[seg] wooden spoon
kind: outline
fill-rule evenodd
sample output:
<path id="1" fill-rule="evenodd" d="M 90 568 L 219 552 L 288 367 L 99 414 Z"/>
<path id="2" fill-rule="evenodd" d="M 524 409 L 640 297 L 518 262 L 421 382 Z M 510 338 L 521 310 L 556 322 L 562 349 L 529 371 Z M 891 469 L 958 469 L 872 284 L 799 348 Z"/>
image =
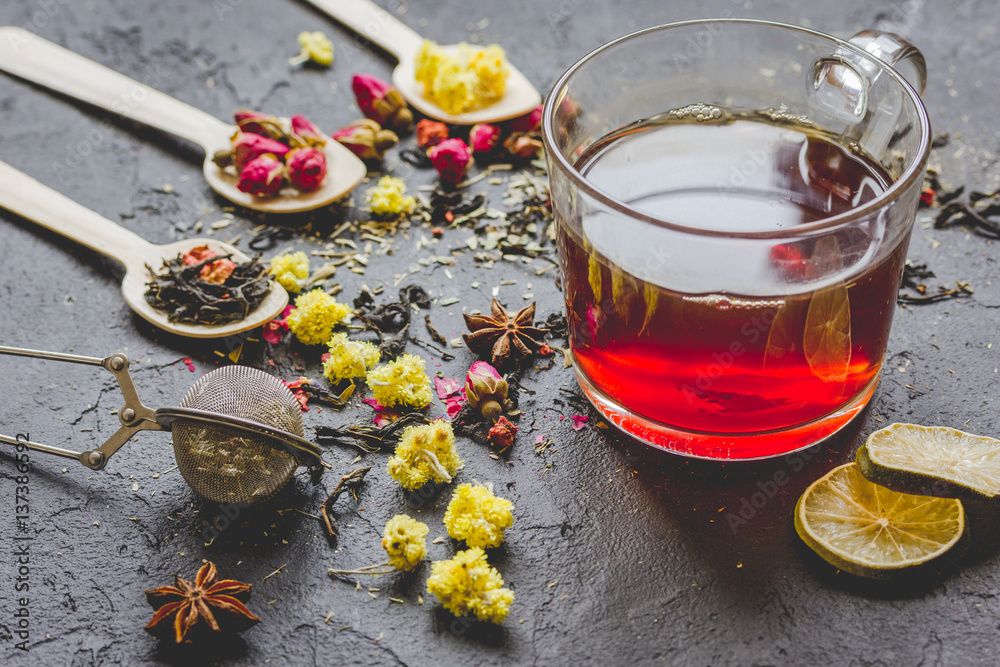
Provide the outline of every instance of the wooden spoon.
<path id="1" fill-rule="evenodd" d="M 220 195 L 239 205 L 262 212 L 291 213 L 312 210 L 329 204 L 346 194 L 362 180 L 366 173 L 365 165 L 352 153 L 336 141 L 327 140 L 325 150 L 329 170 L 320 188 L 312 192 L 299 192 L 290 188 L 269 199 L 238 191 L 236 175 L 218 167 L 210 160 L 217 151 L 230 148 L 230 138 L 237 128 L 210 115 L 48 41 L 24 29 L 0 26 L 0 69 L 36 84 L 193 142 L 205 149 L 204 175 L 210 186 Z"/>
<path id="2" fill-rule="evenodd" d="M 415 80 L 415 62 L 417 54 L 424 40 L 415 32 L 369 0 L 306 0 L 311 4 L 396 57 L 399 62 L 392 75 L 392 82 L 408 102 L 425 115 L 447 123 L 467 125 L 501 121 L 527 114 L 541 104 L 541 95 L 521 72 L 509 64 L 509 69 L 504 96 L 497 102 L 483 108 L 455 115 L 448 113 L 424 96 L 422 84 Z M 448 50 L 457 50 L 457 45 L 442 47 Z"/>
<path id="3" fill-rule="evenodd" d="M 207 245 L 218 254 L 232 254 L 234 261 L 248 261 L 248 257 L 231 245 L 207 238 L 185 240 L 163 245 L 151 244 L 130 231 L 75 202 L 8 165 L 0 161 L 0 206 L 16 214 L 117 260 L 125 266 L 126 272 L 122 284 L 122 293 L 129 306 L 143 318 L 164 330 L 183 336 L 201 338 L 213 338 L 227 336 L 257 327 L 278 316 L 288 303 L 288 295 L 280 285 L 272 281 L 270 292 L 262 303 L 243 320 L 219 326 L 194 325 L 169 322 L 165 312 L 154 308 L 145 301 L 145 284 L 150 278 L 146 265 L 158 270 L 166 259 L 171 259 L 198 246 Z"/>

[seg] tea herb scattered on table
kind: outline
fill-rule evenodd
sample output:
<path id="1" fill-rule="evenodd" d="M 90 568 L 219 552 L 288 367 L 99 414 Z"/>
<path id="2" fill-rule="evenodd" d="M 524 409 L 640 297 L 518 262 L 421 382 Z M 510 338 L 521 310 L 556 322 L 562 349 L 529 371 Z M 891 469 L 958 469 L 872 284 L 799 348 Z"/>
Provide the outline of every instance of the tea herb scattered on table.
<path id="1" fill-rule="evenodd" d="M 302 250 L 283 254 L 272 258 L 270 262 L 270 271 L 276 281 L 290 293 L 297 293 L 302 289 L 310 274 L 310 262 L 308 257 Z"/>
<path id="2" fill-rule="evenodd" d="M 295 309 L 288 314 L 287 321 L 289 328 L 299 341 L 307 345 L 319 345 L 327 343 L 331 338 L 334 327 L 348 323 L 352 312 L 349 306 L 338 301 L 318 287 L 295 298 Z"/>
<path id="3" fill-rule="evenodd" d="M 426 556 L 426 537 L 429 526 L 406 515 L 396 515 L 386 523 L 381 544 L 388 557 L 388 561 L 351 570 L 329 569 L 327 574 L 334 578 L 349 575 L 364 575 L 379 576 L 397 571 L 412 572 L 421 564 Z"/>
<path id="4" fill-rule="evenodd" d="M 353 425 L 343 429 L 326 426 L 320 426 L 315 428 L 316 436 L 321 442 L 358 449 L 366 453 L 371 453 L 391 451 L 395 448 L 404 429 L 409 426 L 429 424 L 430 420 L 420 412 L 412 412 L 403 415 L 391 423 L 381 427 L 362 425 Z"/>
<path id="5" fill-rule="evenodd" d="M 357 492 L 372 466 L 366 466 L 355 470 L 343 476 L 322 506 L 320 511 L 328 537 L 332 538 L 339 535 L 339 527 L 335 519 L 331 514 L 333 505 L 345 491 L 349 491 L 356 502 L 358 501 Z"/>
<path id="6" fill-rule="evenodd" d="M 431 382 L 425 371 L 425 360 L 414 354 L 402 354 L 395 360 L 374 369 L 368 373 L 367 382 L 376 401 L 387 408 L 403 407 L 410 408 L 424 408 L 432 402 Z"/>
<path id="7" fill-rule="evenodd" d="M 431 575 L 427 581 L 428 591 L 436 596 L 447 610 L 457 616 L 475 615 L 477 619 L 499 624 L 504 622 L 515 597 L 513 591 L 503 588 L 504 582 L 497 570 L 488 564 L 485 552 L 480 548 L 475 547 L 457 553 L 452 559 L 433 562 Z"/>
<path id="8" fill-rule="evenodd" d="M 493 298 L 490 315 L 470 315 L 463 313 L 470 334 L 462 335 L 465 342 L 471 350 L 483 356 L 489 356 L 491 363 L 499 369 L 516 367 L 520 361 L 531 356 L 543 345 L 547 329 L 534 326 L 535 301 L 521 310 L 512 317 L 497 300 Z"/>
<path id="9" fill-rule="evenodd" d="M 208 561 L 197 573 L 193 582 L 184 579 L 177 575 L 174 586 L 166 586 L 146 591 L 147 600 L 156 611 L 145 628 L 149 633 L 162 639 L 172 639 L 176 643 L 190 643 L 197 638 L 211 633 L 230 632 L 241 632 L 261 621 L 244 605 L 250 596 L 252 585 L 233 580 L 217 580 L 216 566 Z"/>
<path id="10" fill-rule="evenodd" d="M 395 450 L 387 465 L 388 474 L 407 490 L 417 490 L 430 481 L 441 483 L 451 482 L 452 478 L 464 464 L 457 451 L 454 434 L 450 422 L 439 420 L 424 426 L 411 426 L 405 429 Z"/>
<path id="11" fill-rule="evenodd" d="M 147 285 L 145 299 L 152 307 L 166 312 L 169 322 L 218 326 L 244 319 L 268 296 L 270 286 L 267 268 L 255 258 L 248 262 L 234 263 L 229 255 L 220 256 L 206 246 L 200 246 L 185 254 L 164 261 L 160 274 L 147 265 L 153 278 Z"/>
<path id="12" fill-rule="evenodd" d="M 443 521 L 451 538 L 464 541 L 469 547 L 493 548 L 498 546 L 503 542 L 506 529 L 512 526 L 514 505 L 510 500 L 494 496 L 492 482 L 485 485 L 464 483 L 457 486 L 449 503 Z"/>
<path id="13" fill-rule="evenodd" d="M 333 383 L 339 383 L 344 381 L 367 377 L 369 371 L 377 365 L 380 359 L 379 349 L 369 342 L 349 340 L 346 333 L 336 333 L 328 341 L 328 354 L 323 362 L 323 372 L 325 377 Z"/>

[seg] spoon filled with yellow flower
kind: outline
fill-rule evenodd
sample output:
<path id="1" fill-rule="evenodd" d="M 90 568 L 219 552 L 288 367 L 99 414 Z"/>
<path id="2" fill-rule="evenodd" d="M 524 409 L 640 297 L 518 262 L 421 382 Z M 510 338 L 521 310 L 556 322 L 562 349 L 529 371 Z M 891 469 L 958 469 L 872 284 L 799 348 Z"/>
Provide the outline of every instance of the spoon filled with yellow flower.
<path id="1" fill-rule="evenodd" d="M 541 104 L 541 95 L 520 71 L 507 63 L 503 50 L 496 44 L 483 48 L 467 44 L 442 46 L 426 41 L 411 29 L 369 0 L 307 0 L 312 4 L 346 26 L 395 56 L 399 62 L 393 73 L 392 82 L 407 101 L 423 114 L 447 123 L 468 125 L 502 121 L 527 114 Z"/>
<path id="2" fill-rule="evenodd" d="M 209 114 L 48 41 L 22 28 L 0 26 L 0 69 L 30 82 L 169 133 L 201 146 L 206 154 L 203 171 L 209 186 L 223 197 L 244 207 L 264 212 L 291 213 L 313 210 L 330 204 L 350 192 L 366 175 L 365 164 L 340 143 L 318 135 L 297 154 L 314 168 L 321 161 L 323 174 L 307 187 L 282 187 L 287 180 L 293 184 L 291 150 L 283 163 L 272 154 L 259 155 L 261 177 L 274 188 L 247 188 L 242 174 L 238 173 L 229 165 L 221 165 L 212 158 L 231 151 L 238 128 Z"/>

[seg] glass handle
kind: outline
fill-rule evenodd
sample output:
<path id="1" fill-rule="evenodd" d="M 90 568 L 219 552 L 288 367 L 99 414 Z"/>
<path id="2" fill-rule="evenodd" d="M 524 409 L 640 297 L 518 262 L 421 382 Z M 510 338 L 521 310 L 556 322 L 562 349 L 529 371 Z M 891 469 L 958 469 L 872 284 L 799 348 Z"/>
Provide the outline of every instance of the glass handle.
<path id="1" fill-rule="evenodd" d="M 921 52 L 907 41 L 895 34 L 873 30 L 866 30 L 858 33 L 849 40 L 852 45 L 864 50 L 871 58 L 862 57 L 853 50 L 841 48 L 831 55 L 817 59 L 809 75 L 807 93 L 812 105 L 826 114 L 846 123 L 848 127 L 863 127 L 865 119 L 872 115 L 869 97 L 874 83 L 883 72 L 885 64 L 892 68 L 922 95 L 926 85 L 926 62 Z M 867 128 L 866 134 L 872 133 L 872 128 Z"/>
<path id="2" fill-rule="evenodd" d="M 926 87 L 927 71 L 926 61 L 920 50 L 903 38 L 893 33 L 871 30 L 864 30 L 854 35 L 849 41 L 895 69 L 918 93 L 922 97 Z"/>

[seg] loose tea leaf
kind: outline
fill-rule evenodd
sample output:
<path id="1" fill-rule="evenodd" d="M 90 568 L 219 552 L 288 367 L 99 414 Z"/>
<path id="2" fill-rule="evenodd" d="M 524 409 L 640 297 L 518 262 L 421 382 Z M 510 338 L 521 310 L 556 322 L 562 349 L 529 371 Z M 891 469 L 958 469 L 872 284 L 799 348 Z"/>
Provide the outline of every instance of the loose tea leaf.
<path id="1" fill-rule="evenodd" d="M 934 227 L 939 229 L 955 226 L 963 226 L 971 229 L 975 234 L 993 239 L 1000 239 L 1000 190 L 988 193 L 974 191 L 969 194 L 969 203 L 954 201 L 946 204 L 935 219 Z M 939 195 L 937 200 L 941 203 L 945 203 L 944 195 Z M 956 197 L 963 192 L 961 188 L 956 191 Z"/>
<path id="2" fill-rule="evenodd" d="M 367 466 L 355 470 L 343 476 L 333 491 L 321 507 L 321 514 L 328 536 L 332 538 L 339 535 L 339 527 L 335 519 L 330 513 L 334 505 L 344 491 L 349 491 L 356 502 L 358 501 L 357 492 L 367 474 L 371 470 L 371 466 Z"/>
<path id="3" fill-rule="evenodd" d="M 402 430 L 411 425 L 431 423 L 427 416 L 417 412 L 412 412 L 404 415 L 395 421 L 383 427 L 377 427 L 361 425 L 355 425 L 342 429 L 326 426 L 320 426 L 315 429 L 316 438 L 324 444 L 331 444 L 358 449 L 366 453 L 371 453 L 392 451 L 398 442 Z"/>
<path id="4" fill-rule="evenodd" d="M 207 281 L 202 275 L 203 268 L 210 267 L 205 276 L 210 277 L 212 273 L 211 266 L 222 260 L 229 260 L 231 255 L 213 256 L 191 265 L 185 263 L 182 255 L 164 261 L 160 273 L 156 273 L 147 264 L 147 268 L 153 277 L 147 285 L 146 300 L 153 308 L 166 311 L 169 322 L 218 326 L 244 319 L 264 301 L 271 289 L 267 268 L 259 262 L 257 257 L 248 262 L 236 264 L 230 275 L 220 284 Z"/>
<path id="5" fill-rule="evenodd" d="M 426 328 L 433 341 L 445 347 L 448 343 L 442 334 L 432 325 L 429 314 L 426 314 L 424 318 Z"/>

